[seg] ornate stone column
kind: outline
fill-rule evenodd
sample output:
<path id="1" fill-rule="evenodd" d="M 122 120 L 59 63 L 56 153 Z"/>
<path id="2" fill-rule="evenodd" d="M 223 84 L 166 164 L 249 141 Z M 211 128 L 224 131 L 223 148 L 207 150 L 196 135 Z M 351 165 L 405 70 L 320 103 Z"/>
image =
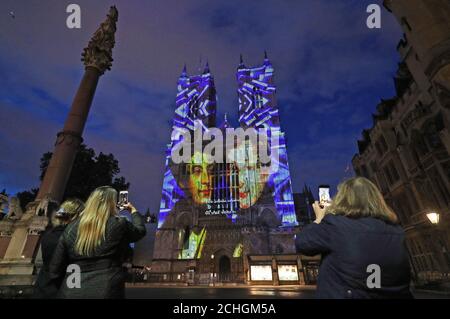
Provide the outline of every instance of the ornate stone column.
<path id="1" fill-rule="evenodd" d="M 112 49 L 115 44 L 116 23 L 118 18 L 118 12 L 115 6 L 111 7 L 106 19 L 96 31 L 82 54 L 82 60 L 85 66 L 85 72 L 75 96 L 62 131 L 58 133 L 53 154 L 35 201 L 27 205 L 26 213 L 22 216 L 16 215 L 16 219 L 9 218 L 0 222 L 0 232 L 1 242 L 0 249 L 3 256 L 0 256 L 0 286 L 9 285 L 32 285 L 35 272 L 34 265 L 41 232 L 45 229 L 48 223 L 49 211 L 54 209 L 63 197 L 66 186 L 78 148 L 82 140 L 82 135 L 95 92 L 99 77 L 112 66 Z"/>
<path id="2" fill-rule="evenodd" d="M 63 130 L 57 134 L 54 152 L 39 190 L 36 200 L 40 200 L 46 196 L 58 202 L 62 199 L 66 186 L 78 148 L 82 141 L 82 135 L 95 92 L 99 78 L 106 70 L 110 70 L 112 63 L 112 49 L 115 44 L 116 23 L 118 18 L 118 12 L 115 6 L 111 7 L 106 19 L 94 34 L 89 43 L 82 54 L 82 60 L 85 66 L 85 72 L 73 101 L 70 112 L 66 120 Z"/>

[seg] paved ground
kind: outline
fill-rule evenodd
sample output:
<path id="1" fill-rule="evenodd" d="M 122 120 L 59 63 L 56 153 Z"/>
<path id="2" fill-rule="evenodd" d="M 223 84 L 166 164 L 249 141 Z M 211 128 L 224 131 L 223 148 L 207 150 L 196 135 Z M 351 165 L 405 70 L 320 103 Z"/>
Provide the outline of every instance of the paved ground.
<path id="1" fill-rule="evenodd" d="M 127 298 L 154 299 L 233 299 L 250 299 L 254 298 L 259 299 L 276 299 L 280 298 L 285 299 L 310 299 L 314 298 L 315 288 L 306 286 L 300 287 L 296 286 L 274 287 L 220 287 L 150 287 L 128 287 L 126 291 Z M 419 299 L 450 299 L 450 295 L 444 295 L 427 292 L 416 292 L 415 297 Z"/>

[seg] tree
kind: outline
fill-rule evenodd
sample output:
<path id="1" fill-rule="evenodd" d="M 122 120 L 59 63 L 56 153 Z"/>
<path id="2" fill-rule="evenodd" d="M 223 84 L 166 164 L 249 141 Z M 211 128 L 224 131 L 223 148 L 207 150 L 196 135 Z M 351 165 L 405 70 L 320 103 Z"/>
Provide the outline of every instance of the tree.
<path id="1" fill-rule="evenodd" d="M 25 211 L 26 207 L 27 204 L 33 201 L 36 197 L 38 192 L 38 188 L 32 188 L 31 190 L 27 191 L 20 192 L 16 195 L 18 198 L 19 199 L 22 210 Z"/>
<path id="2" fill-rule="evenodd" d="M 111 186 L 118 191 L 128 189 L 130 185 L 123 176 L 117 177 L 120 172 L 119 164 L 113 154 L 105 154 L 101 152 L 97 155 L 92 148 L 88 148 L 85 144 L 81 144 L 75 159 L 63 198 L 63 200 L 74 197 L 85 201 L 94 189 L 101 186 Z M 52 156 L 51 151 L 43 154 L 40 161 L 40 171 L 41 169 L 40 181 L 44 177 Z M 22 195 L 23 199 L 19 197 L 23 206 L 34 199 L 36 195 L 30 200 L 32 191 L 19 193 Z"/>

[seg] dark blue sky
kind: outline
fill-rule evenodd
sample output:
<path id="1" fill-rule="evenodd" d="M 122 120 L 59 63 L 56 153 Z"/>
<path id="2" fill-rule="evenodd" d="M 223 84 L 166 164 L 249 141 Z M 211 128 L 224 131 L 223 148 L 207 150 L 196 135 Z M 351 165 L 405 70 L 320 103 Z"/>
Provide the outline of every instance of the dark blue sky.
<path id="1" fill-rule="evenodd" d="M 372 126 L 371 115 L 380 99 L 394 95 L 393 77 L 399 58 L 395 48 L 401 36 L 401 29 L 390 13 L 383 9 L 381 30 L 371 30 L 366 27 L 366 5 L 381 2 L 374 0 L 280 0 L 236 1 L 177 0 L 50 1 L 1 0 L 0 7 L 0 187 L 11 194 L 39 185 L 39 159 L 43 152 L 52 150 L 56 134 L 61 128 L 82 75 L 81 51 L 105 16 L 110 5 L 117 4 L 119 18 L 113 68 L 101 78 L 84 134 L 86 144 L 98 152 L 113 153 L 119 161 L 124 176 L 131 182 L 130 197 L 142 209 L 158 210 L 161 192 L 165 146 L 170 137 L 170 123 L 175 107 L 176 82 L 185 62 L 188 66 L 188 74 L 197 73 L 200 60 L 208 59 L 217 87 L 219 122 L 226 111 L 232 123 L 237 123 L 237 101 L 235 72 L 241 52 L 247 66 L 261 64 L 266 49 L 274 66 L 282 124 L 287 136 L 288 152 L 294 191 L 300 191 L 305 182 L 314 189 L 321 183 L 335 185 L 344 178 L 352 175 L 352 171 L 345 172 L 356 150 L 356 142 L 363 128 Z M 64 23 L 67 17 L 66 6 L 71 3 L 80 4 L 82 11 L 82 29 L 68 29 Z M 14 10 L 15 20 L 8 14 Z"/>

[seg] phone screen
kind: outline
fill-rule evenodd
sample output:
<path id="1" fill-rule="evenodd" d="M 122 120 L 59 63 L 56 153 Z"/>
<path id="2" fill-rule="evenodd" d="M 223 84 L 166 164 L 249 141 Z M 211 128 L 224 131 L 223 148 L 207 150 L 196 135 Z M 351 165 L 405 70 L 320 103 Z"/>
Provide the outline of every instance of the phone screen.
<path id="1" fill-rule="evenodd" d="M 326 206 L 324 205 L 329 205 L 331 201 L 330 192 L 330 187 L 327 185 L 323 185 L 319 186 L 319 201 L 320 205 Z"/>
<path id="2" fill-rule="evenodd" d="M 128 203 L 128 191 L 121 191 L 119 192 L 118 205 L 120 209 L 123 209 L 123 204 Z"/>

